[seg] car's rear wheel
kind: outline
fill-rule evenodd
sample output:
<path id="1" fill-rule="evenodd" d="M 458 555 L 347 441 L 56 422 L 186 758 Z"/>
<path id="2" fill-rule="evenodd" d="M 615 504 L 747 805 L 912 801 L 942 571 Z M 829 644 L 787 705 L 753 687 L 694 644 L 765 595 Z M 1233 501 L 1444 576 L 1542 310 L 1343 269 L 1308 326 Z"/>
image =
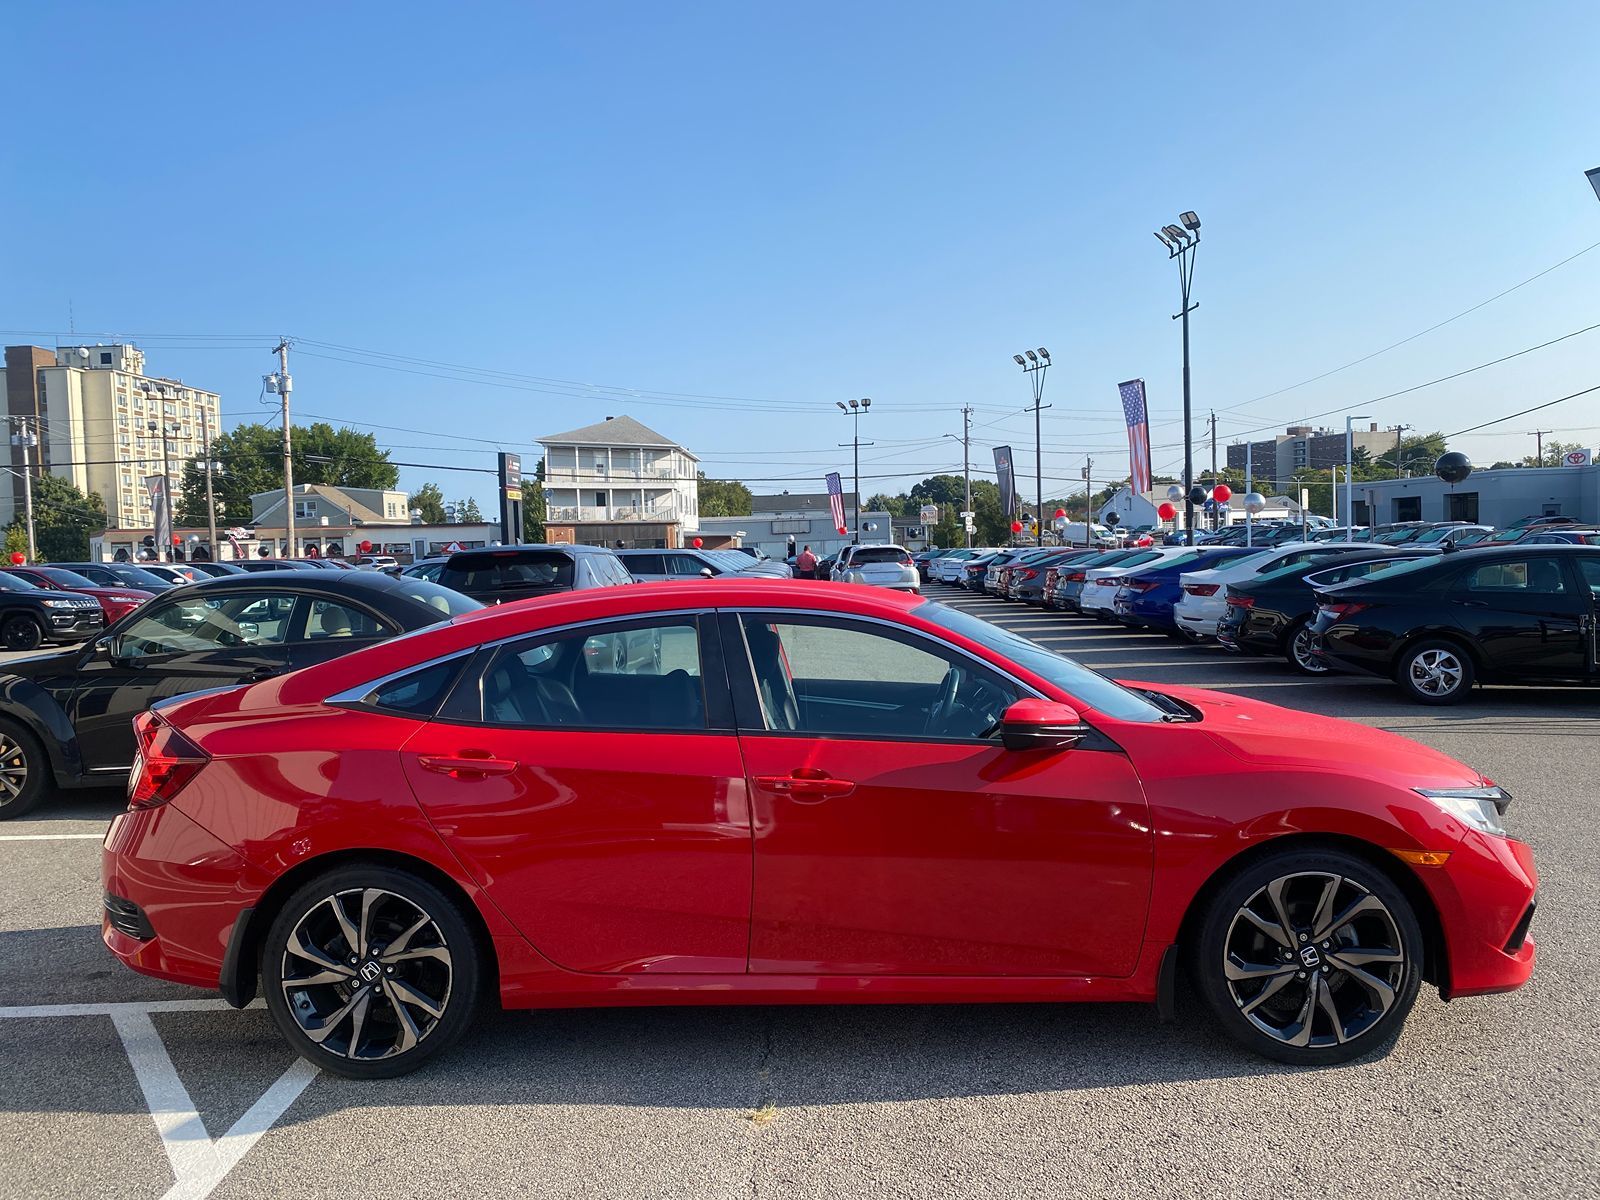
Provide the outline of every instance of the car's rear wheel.
<path id="1" fill-rule="evenodd" d="M 356 865 L 333 870 L 296 891 L 275 917 L 265 942 L 261 969 L 267 1006 L 281 1033 L 301 1056 L 334 1074 L 363 1079 L 392 1077 L 409 1072 L 453 1043 L 465 1031 L 476 1005 L 481 971 L 477 943 L 458 905 L 430 883 L 406 871 L 380 865 Z"/>
<path id="2" fill-rule="evenodd" d="M 1263 1056 L 1299 1066 L 1342 1062 L 1381 1047 L 1400 1030 L 1420 988 L 1423 947 L 1420 925 L 1405 894 L 1384 872 L 1362 858 L 1339 851 L 1288 851 L 1262 858 L 1235 875 L 1210 900 L 1191 946 L 1190 972 L 1226 1033 Z"/>
<path id="3" fill-rule="evenodd" d="M 38 648 L 44 640 L 44 628 L 37 619 L 27 614 L 16 614 L 6 619 L 0 626 L 0 642 L 7 651 L 30 651 Z"/>
<path id="4" fill-rule="evenodd" d="M 1311 631 L 1307 620 L 1302 618 L 1291 628 L 1285 642 L 1285 655 L 1291 667 L 1301 674 L 1316 676 L 1327 675 L 1330 667 L 1313 653 L 1314 636 Z"/>
<path id="5" fill-rule="evenodd" d="M 1419 702 L 1436 705 L 1458 704 L 1469 696 L 1475 677 L 1475 669 L 1471 657 L 1457 645 L 1443 641 L 1425 641 L 1411 647 L 1402 654 L 1396 669 L 1396 679 L 1402 689 Z"/>
<path id="6" fill-rule="evenodd" d="M 40 743 L 32 735 L 13 723 L 0 721 L 0 820 L 20 818 L 35 808 L 44 798 L 49 780 L 49 767 Z"/>

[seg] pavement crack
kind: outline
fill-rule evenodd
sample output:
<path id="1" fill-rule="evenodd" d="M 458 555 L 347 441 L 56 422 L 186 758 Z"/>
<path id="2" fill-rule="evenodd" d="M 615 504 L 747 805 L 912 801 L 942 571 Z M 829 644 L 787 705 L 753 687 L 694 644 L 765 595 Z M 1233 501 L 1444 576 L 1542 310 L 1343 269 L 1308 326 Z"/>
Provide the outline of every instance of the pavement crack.
<path id="1" fill-rule="evenodd" d="M 752 1106 L 745 1115 L 746 1120 L 757 1130 L 764 1130 L 774 1122 L 778 1113 L 771 1076 L 775 1044 L 775 1028 L 773 1018 L 764 1014 L 759 1049 L 755 1065 L 755 1092 Z M 749 1195 L 753 1200 L 759 1200 L 760 1188 L 758 1172 L 759 1156 L 757 1148 L 752 1144 L 750 1152 Z"/>

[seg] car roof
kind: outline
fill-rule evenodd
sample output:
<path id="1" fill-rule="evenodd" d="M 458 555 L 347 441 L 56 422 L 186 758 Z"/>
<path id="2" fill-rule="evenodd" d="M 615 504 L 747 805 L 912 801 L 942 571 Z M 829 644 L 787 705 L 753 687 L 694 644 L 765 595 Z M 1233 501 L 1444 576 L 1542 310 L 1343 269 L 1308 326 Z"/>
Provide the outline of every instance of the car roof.
<path id="1" fill-rule="evenodd" d="M 529 551 L 554 552 L 574 556 L 590 554 L 606 554 L 615 555 L 616 551 L 608 547 L 568 544 L 517 544 L 471 548 L 457 551 L 447 556 L 447 562 L 462 558 L 476 559 Z"/>
<path id="2" fill-rule="evenodd" d="M 379 572 L 327 571 L 315 569 L 287 569 L 273 571 L 208 577 L 162 594 L 169 596 L 196 591 L 211 593 L 237 590 L 252 591 L 268 586 L 306 585 L 335 591 L 364 592 L 389 592 L 402 591 L 413 583 L 403 583 Z"/>

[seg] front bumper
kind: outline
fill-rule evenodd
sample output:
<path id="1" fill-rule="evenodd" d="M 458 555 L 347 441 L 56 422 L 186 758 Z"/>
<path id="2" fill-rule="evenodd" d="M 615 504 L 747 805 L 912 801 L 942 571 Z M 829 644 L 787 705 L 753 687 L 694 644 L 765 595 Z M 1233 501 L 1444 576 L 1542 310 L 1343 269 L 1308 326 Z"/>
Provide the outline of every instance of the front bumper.
<path id="1" fill-rule="evenodd" d="M 1441 868 L 1416 867 L 1416 874 L 1428 891 L 1438 911 L 1445 942 L 1446 969 L 1439 988 L 1444 999 L 1512 991 L 1528 981 L 1536 961 L 1535 939 L 1529 933 L 1530 909 L 1535 905 L 1538 882 L 1531 849 L 1520 841 L 1471 831 L 1456 847 L 1447 863 Z"/>
<path id="2" fill-rule="evenodd" d="M 93 608 L 59 610 L 48 610 L 45 637 L 50 641 L 66 642 L 86 640 L 99 635 L 105 628 L 105 614 L 97 602 Z"/>

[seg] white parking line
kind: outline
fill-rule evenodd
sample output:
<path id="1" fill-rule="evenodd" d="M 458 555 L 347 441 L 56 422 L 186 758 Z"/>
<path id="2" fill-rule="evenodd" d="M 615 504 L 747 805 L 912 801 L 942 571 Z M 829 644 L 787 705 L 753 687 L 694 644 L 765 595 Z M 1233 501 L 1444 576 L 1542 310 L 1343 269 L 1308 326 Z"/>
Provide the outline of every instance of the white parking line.
<path id="1" fill-rule="evenodd" d="M 0 1007 L 0 1019 L 109 1016 L 121 1039 L 175 1179 L 162 1200 L 204 1200 L 293 1103 L 318 1073 L 318 1068 L 299 1057 L 220 1138 L 211 1138 L 151 1019 L 151 1013 L 227 1010 L 227 1004 L 218 998 L 133 1003 L 88 1003 Z"/>
<path id="2" fill-rule="evenodd" d="M 0 842 L 50 841 L 57 840 L 103 840 L 106 834 L 102 831 L 94 833 L 38 834 L 0 835 Z"/>

